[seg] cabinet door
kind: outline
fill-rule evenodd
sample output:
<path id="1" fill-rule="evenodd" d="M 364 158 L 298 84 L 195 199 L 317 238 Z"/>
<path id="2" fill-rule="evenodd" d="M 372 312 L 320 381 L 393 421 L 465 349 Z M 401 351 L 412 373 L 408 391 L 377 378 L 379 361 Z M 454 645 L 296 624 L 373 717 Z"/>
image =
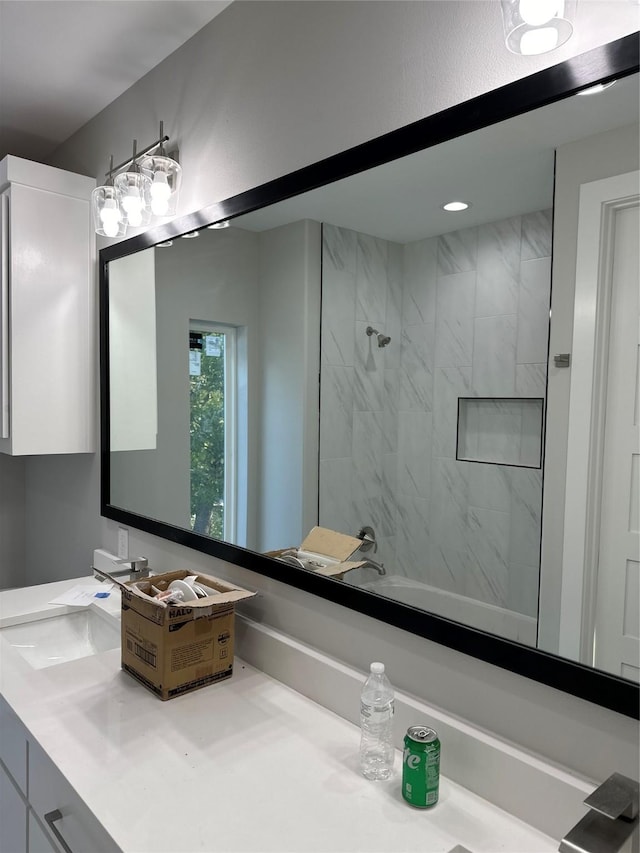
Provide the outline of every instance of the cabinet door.
<path id="1" fill-rule="evenodd" d="M 57 810 L 61 816 L 55 822 L 55 826 L 69 849 L 75 853 L 88 853 L 93 850 L 102 853 L 121 853 L 118 847 L 38 744 L 30 739 L 29 744 L 29 801 L 41 824 L 46 826 L 46 816 Z"/>
<path id="2" fill-rule="evenodd" d="M 10 406 L 8 439 L 0 439 L 0 449 L 15 455 L 89 452 L 93 450 L 94 309 L 90 241 L 89 207 L 86 200 L 12 183 L 9 190 L 9 374 Z"/>
<path id="3" fill-rule="evenodd" d="M 9 374 L 9 195 L 7 190 L 0 194 L 0 439 L 7 439 L 9 435 L 10 401 Z"/>
<path id="4" fill-rule="evenodd" d="M 3 765 L 0 765 L 0 853 L 26 853 L 27 808 L 26 804 Z"/>
<path id="5" fill-rule="evenodd" d="M 59 850 L 47 836 L 32 812 L 30 811 L 28 819 L 28 853 L 59 853 Z"/>
<path id="6" fill-rule="evenodd" d="M 11 775 L 22 793 L 26 796 L 27 792 L 27 756 L 26 733 L 22 724 L 3 698 L 0 695 L 0 759 Z"/>

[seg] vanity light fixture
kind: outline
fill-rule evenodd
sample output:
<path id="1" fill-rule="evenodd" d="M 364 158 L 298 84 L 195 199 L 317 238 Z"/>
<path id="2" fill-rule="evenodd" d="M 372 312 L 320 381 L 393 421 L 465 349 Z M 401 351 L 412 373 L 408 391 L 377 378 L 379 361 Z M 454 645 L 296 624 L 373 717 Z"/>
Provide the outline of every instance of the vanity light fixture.
<path id="1" fill-rule="evenodd" d="M 471 207 L 471 204 L 463 201 L 452 201 L 442 205 L 442 209 L 449 212 L 456 212 L 465 210 Z"/>
<path id="2" fill-rule="evenodd" d="M 143 158 L 140 165 L 143 172 L 151 178 L 151 208 L 153 215 L 161 217 L 175 215 L 182 177 L 182 168 L 175 160 L 167 155 L 164 146 L 164 137 L 163 122 L 160 122 L 160 143 L 157 152 Z"/>
<path id="3" fill-rule="evenodd" d="M 573 30 L 571 21 L 575 5 L 575 0 L 501 0 L 506 46 L 511 52 L 521 55 L 536 55 L 546 53 L 559 47 L 571 37 Z"/>
<path id="4" fill-rule="evenodd" d="M 107 182 L 102 186 L 97 187 L 92 191 L 91 204 L 94 227 L 97 234 L 111 238 L 125 237 L 126 229 L 126 221 L 122 214 L 112 176 L 113 168 L 113 155 L 110 159 L 110 169 L 107 173 Z"/>
<path id="5" fill-rule="evenodd" d="M 170 138 L 164 134 L 163 122 L 160 122 L 160 137 L 154 142 L 138 153 L 136 140 L 134 140 L 132 157 L 114 167 L 112 156 L 105 184 L 95 189 L 92 195 L 92 207 L 95 232 L 102 236 L 117 238 L 125 236 L 127 226 L 138 227 L 148 225 L 153 217 L 166 217 L 175 215 L 183 170 L 174 158 L 167 156 L 164 145 Z"/>
<path id="6" fill-rule="evenodd" d="M 211 229 L 214 230 L 228 228 L 230 224 L 228 220 L 222 220 L 222 221 L 211 224 L 207 226 L 206 225 L 207 229 Z"/>
<path id="7" fill-rule="evenodd" d="M 585 89 L 577 93 L 578 96 L 587 96 L 599 93 L 614 86 L 617 81 L 613 80 L 606 83 L 600 83 Z"/>
<path id="8" fill-rule="evenodd" d="M 118 195 L 120 206 L 128 224 L 134 227 L 138 227 L 149 224 L 151 220 L 151 179 L 142 172 L 140 165 L 136 162 L 137 156 L 137 140 L 133 140 L 133 154 L 128 170 L 117 175 L 114 182 Z"/>

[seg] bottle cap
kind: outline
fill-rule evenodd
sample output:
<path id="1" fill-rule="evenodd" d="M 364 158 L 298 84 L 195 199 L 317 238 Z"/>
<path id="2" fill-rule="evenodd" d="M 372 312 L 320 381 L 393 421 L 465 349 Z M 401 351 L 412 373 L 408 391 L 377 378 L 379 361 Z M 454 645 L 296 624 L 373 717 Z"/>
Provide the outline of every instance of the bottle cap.
<path id="1" fill-rule="evenodd" d="M 385 671 L 385 667 L 384 663 L 378 662 L 373 662 L 370 666 L 370 672 L 374 674 L 383 674 Z"/>

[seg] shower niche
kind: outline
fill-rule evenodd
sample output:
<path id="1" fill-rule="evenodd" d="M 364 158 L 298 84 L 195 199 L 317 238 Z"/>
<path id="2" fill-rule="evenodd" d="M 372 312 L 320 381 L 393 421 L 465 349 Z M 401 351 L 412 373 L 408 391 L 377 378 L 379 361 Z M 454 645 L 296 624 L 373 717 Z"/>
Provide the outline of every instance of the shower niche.
<path id="1" fill-rule="evenodd" d="M 542 464 L 542 448 L 543 398 L 458 398 L 458 419 L 456 460 L 539 469 Z"/>

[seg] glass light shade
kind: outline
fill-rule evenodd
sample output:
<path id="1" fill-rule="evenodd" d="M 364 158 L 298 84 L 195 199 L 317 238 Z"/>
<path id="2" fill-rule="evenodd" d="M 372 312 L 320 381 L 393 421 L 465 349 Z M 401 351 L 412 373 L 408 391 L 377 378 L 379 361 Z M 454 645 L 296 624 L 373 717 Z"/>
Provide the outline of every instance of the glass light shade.
<path id="1" fill-rule="evenodd" d="M 575 7 L 575 0 L 501 0 L 504 29 L 507 48 L 512 52 L 521 55 L 535 55 L 546 53 L 559 47 L 571 37 L 573 30 L 571 21 Z"/>
<path id="2" fill-rule="evenodd" d="M 141 168 L 143 172 L 151 181 L 150 195 L 151 201 L 151 210 L 154 215 L 160 217 L 174 216 L 176 213 L 182 177 L 182 168 L 176 161 L 169 157 L 159 154 L 143 158 L 141 162 Z"/>
<path id="3" fill-rule="evenodd" d="M 127 171 L 116 176 L 114 182 L 120 207 L 128 225 L 134 227 L 147 226 L 151 220 L 151 179 L 141 172 L 133 171 Z"/>
<path id="4" fill-rule="evenodd" d="M 126 222 L 123 217 L 120 208 L 116 188 L 112 186 L 99 186 L 92 191 L 91 203 L 94 229 L 98 235 L 114 238 L 124 237 L 126 230 Z"/>

